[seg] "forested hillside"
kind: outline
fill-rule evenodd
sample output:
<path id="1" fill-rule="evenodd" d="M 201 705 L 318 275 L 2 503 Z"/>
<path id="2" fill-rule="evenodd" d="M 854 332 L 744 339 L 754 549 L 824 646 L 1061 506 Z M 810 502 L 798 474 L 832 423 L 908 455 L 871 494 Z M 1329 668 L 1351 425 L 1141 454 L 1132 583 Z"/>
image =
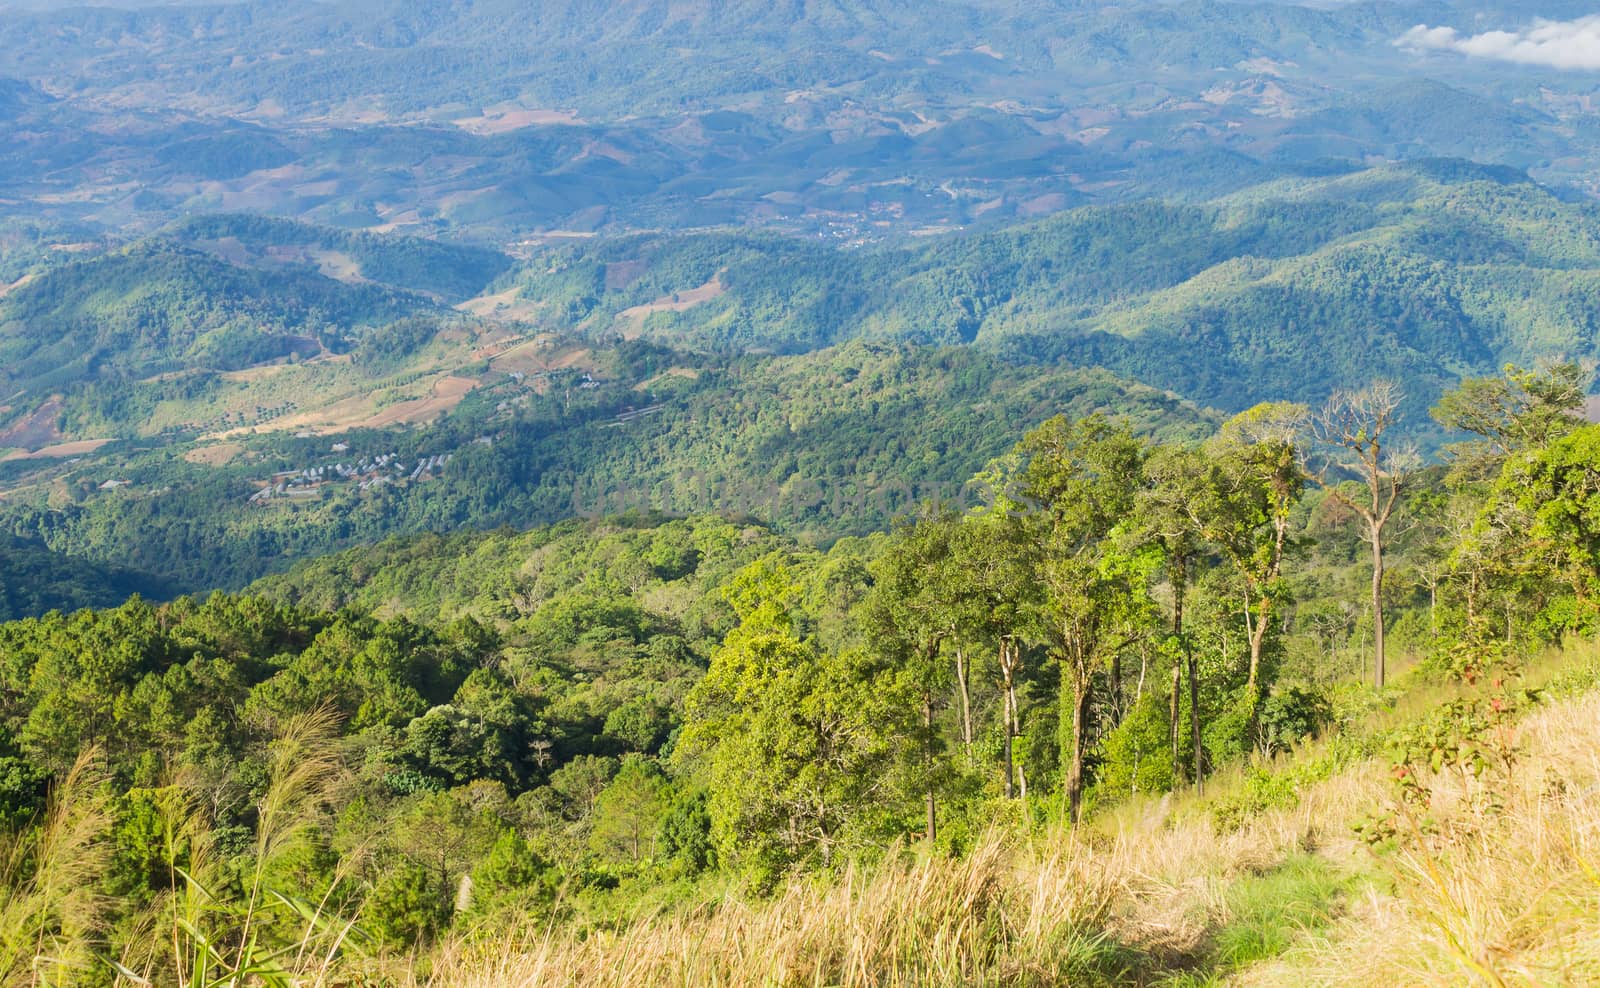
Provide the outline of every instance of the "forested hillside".
<path id="1" fill-rule="evenodd" d="M 1038 979 L 1133 985 L 1193 969 L 1219 976 L 1295 957 L 1368 893 L 1404 912 L 1428 893 L 1416 854 L 1456 869 L 1450 848 L 1502 832 L 1456 806 L 1482 804 L 1497 828 L 1496 793 L 1526 799 L 1523 764 L 1546 766 L 1544 787 L 1586 784 L 1577 767 L 1516 733 L 1542 696 L 1581 697 L 1600 684 L 1592 658 L 1536 658 L 1548 646 L 1593 635 L 1600 578 L 1600 428 L 1573 417 L 1588 380 L 1577 366 L 1471 380 L 1436 406 L 1438 420 L 1474 437 L 1453 451 L 1449 470 L 1424 469 L 1391 446 L 1399 396 L 1385 386 L 1336 395 L 1324 408 L 1263 404 L 1202 435 L 1158 441 L 1105 414 L 1058 416 L 1023 431 L 976 478 L 986 495 L 965 511 L 928 506 L 893 532 L 812 549 L 750 521 L 635 515 L 529 530 L 400 538 L 301 565 L 248 591 L 0 624 L 0 718 L 5 723 L 0 817 L 11 828 L 0 970 L 10 979 L 44 956 L 51 971 L 105 981 L 172 980 L 200 958 L 220 972 L 275 965 L 304 976 L 381 976 L 424 961 L 449 978 L 574 979 L 586 956 L 613 983 L 695 977 L 756 978 L 802 956 L 787 936 L 811 937 L 806 969 L 854 985 L 853 951 L 923 981 L 954 984 L 1026 963 Z M 1164 792 L 1187 808 L 1167 824 L 1189 839 L 1255 846 L 1256 879 L 1223 872 L 1226 906 L 1181 903 L 1199 927 L 1161 937 L 1135 921 L 1158 910 L 1152 891 L 1095 892 L 1080 883 L 1129 881 L 1087 848 L 1128 846 L 1115 821 Z M 1540 858 L 1547 935 L 1584 936 L 1582 873 L 1567 855 Z M 1502 925 L 1483 923 L 1416 961 L 1438 972 L 1496 969 Z M 764 915 L 777 954 L 730 953 L 715 899 Z M 785 934 L 806 910 L 854 915 L 856 882 L 876 882 L 880 933 L 831 923 Z M 970 880 L 997 891 L 959 908 L 931 889 Z M 1035 881 L 1060 882 L 1060 911 L 1012 897 Z M 1329 796 L 1387 759 L 1394 785 Z M 705 955 L 665 946 L 700 929 Z M 1450 897 L 1443 922 L 1476 922 Z M 1548 971 L 1551 953 L 1514 954 Z M 547 946 L 512 947 L 523 930 Z M 1270 837 L 1286 818 L 1300 837 Z"/>
<path id="2" fill-rule="evenodd" d="M 474 248 L 238 216 L 195 217 L 152 239 L 70 260 L 38 253 L 20 233 L 14 250 L 39 268 L 0 302 L 13 394 L 0 440 L 15 451 L 0 465 L 5 529 L 92 564 L 161 574 L 181 589 L 233 588 L 304 558 L 397 533 L 531 525 L 634 508 L 747 514 L 813 543 L 880 529 L 930 496 L 960 502 L 969 478 L 1025 429 L 1055 414 L 1113 413 L 1164 439 L 1271 398 L 1319 404 L 1333 391 L 1381 378 L 1404 382 L 1399 432 L 1431 455 L 1452 438 L 1425 410 L 1461 377 L 1496 373 L 1504 364 L 1596 358 L 1600 218 L 1514 171 L 1433 160 L 1269 185 L 1207 203 L 1092 206 L 1012 229 L 860 251 L 755 233 L 662 234 L 523 247 L 520 260 Z"/>
<path id="3" fill-rule="evenodd" d="M 517 526 L 651 507 L 684 512 L 718 509 L 778 523 L 818 541 L 879 530 L 929 497 L 958 502 L 971 495 L 967 480 L 1029 424 L 1061 411 L 1122 414 L 1145 434 L 1195 436 L 1205 429 L 1206 414 L 1175 398 L 1091 370 L 1008 364 L 977 352 L 854 343 L 834 351 L 778 360 L 746 359 L 724 367 L 641 345 L 624 346 L 606 366 L 607 384 L 586 389 L 575 370 L 557 376 L 560 386 L 542 392 L 520 386 L 484 393 L 432 429 L 396 433 L 368 430 L 346 433 L 333 450 L 327 438 L 277 438 L 218 466 L 189 461 L 166 449 L 101 453 L 102 464 L 68 465 L 56 485 L 60 501 L 18 505 L 5 512 L 10 529 L 77 557 L 105 560 L 170 577 L 181 588 L 235 587 L 289 562 L 395 533 Z M 278 474 L 317 471 L 305 497 L 250 502 Z M 405 470 L 371 468 L 349 482 L 329 475 L 335 466 L 388 455 Z M 412 477 L 413 466 L 448 452 L 450 462 Z M 101 492 L 106 460 L 126 487 Z"/>
<path id="4" fill-rule="evenodd" d="M 1333 178 L 1267 184 L 1208 204 L 1090 207 L 1001 233 L 940 239 L 930 246 L 847 254 L 768 238 L 660 238 L 557 249 L 531 263 L 522 278 L 524 294 L 577 312 L 591 333 L 642 333 L 677 344 L 790 352 L 831 344 L 843 336 L 895 337 L 935 343 L 975 343 L 1019 358 L 1093 364 L 1231 412 L 1274 397 L 1317 402 L 1330 390 L 1385 376 L 1408 382 L 1418 414 L 1459 375 L 1492 373 L 1505 362 L 1596 355 L 1595 297 L 1600 290 L 1600 217 L 1590 204 L 1567 202 L 1518 173 L 1449 160 L 1359 171 Z M 717 291 L 691 305 L 638 314 L 638 306 L 706 285 Z M 619 289 L 605 274 L 631 265 L 645 270 Z"/>
<path id="5" fill-rule="evenodd" d="M 184 439 L 207 435 L 221 419 L 260 426 L 260 410 L 289 402 L 305 413 L 363 394 L 413 385 L 404 400 L 429 396 L 421 386 L 444 372 L 480 388 L 527 370 L 504 354 L 534 333 L 611 344 L 641 337 L 718 356 L 804 353 L 857 338 L 978 346 L 1014 362 L 1095 366 L 1227 412 L 1277 397 L 1312 402 L 1380 375 L 1408 382 L 1414 428 L 1430 402 L 1462 375 L 1492 373 L 1505 363 L 1595 357 L 1600 221 L 1591 205 L 1565 199 L 1516 171 L 1451 160 L 1432 160 L 1259 185 L 1209 202 L 1084 207 L 1038 223 L 922 243 L 847 250 L 790 237 L 746 233 L 660 234 L 525 246 L 521 263 L 486 249 L 235 215 L 192 217 L 149 240 L 38 270 L 40 253 L 19 235 L 8 254 L 36 269 L 0 299 L 0 345 L 15 355 L 6 378 L 17 392 L 5 416 L 20 423 L 59 392 L 64 405 L 43 431 L 67 440 L 171 432 Z M 329 415 L 348 426 L 377 413 Z M 312 365 L 284 372 L 290 358 Z"/>
<path id="6" fill-rule="evenodd" d="M 479 295 L 512 264 L 510 258 L 495 250 L 414 237 L 354 233 L 295 221 L 242 214 L 211 214 L 189 217 L 162 231 L 161 237 L 192 245 L 239 263 L 312 267 L 338 280 L 377 283 L 457 302 Z"/>
<path id="7" fill-rule="evenodd" d="M 114 607 L 136 594 L 165 598 L 172 593 L 171 586 L 161 578 L 111 565 L 99 565 L 51 551 L 42 543 L 7 535 L 0 542 L 0 620 L 14 620 L 55 610 L 71 611 L 86 607 Z"/>
<path id="8" fill-rule="evenodd" d="M 5 386 L 41 395 L 87 381 L 135 379 L 197 367 L 221 371 L 238 370 L 292 356 L 309 356 L 364 329 L 371 330 L 425 307 L 421 300 L 370 286 L 351 286 L 292 270 L 273 275 L 228 264 L 181 246 L 150 242 L 50 271 L 7 294 L 0 304 L 0 355 L 7 367 Z"/>
<path id="9" fill-rule="evenodd" d="M 924 0 L 83 0 L 0 0 L 0 988 L 381 988 L 1073 986 L 1600 984 L 1600 102 L 1600 14 L 1577 0 Z"/>

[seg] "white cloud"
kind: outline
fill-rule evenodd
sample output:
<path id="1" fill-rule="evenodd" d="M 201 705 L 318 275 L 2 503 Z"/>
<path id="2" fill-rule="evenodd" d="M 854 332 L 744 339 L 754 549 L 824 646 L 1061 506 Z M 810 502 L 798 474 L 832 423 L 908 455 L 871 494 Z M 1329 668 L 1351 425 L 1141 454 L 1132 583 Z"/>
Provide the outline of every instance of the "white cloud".
<path id="1" fill-rule="evenodd" d="M 1463 35 L 1454 28 L 1417 25 L 1396 40 L 1396 45 L 1412 50 L 1451 51 L 1466 55 L 1561 69 L 1600 70 L 1600 15 L 1591 15 L 1569 21 L 1536 20 L 1530 27 L 1516 31 L 1491 31 L 1475 35 Z"/>

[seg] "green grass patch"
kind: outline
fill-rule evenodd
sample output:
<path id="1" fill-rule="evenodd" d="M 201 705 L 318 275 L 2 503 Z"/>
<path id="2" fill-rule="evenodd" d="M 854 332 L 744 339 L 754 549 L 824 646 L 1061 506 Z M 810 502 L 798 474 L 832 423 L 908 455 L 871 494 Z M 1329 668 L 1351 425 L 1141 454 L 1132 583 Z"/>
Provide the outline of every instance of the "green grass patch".
<path id="1" fill-rule="evenodd" d="M 1355 880 L 1337 872 L 1329 862 L 1310 853 L 1292 856 L 1267 873 L 1240 877 L 1230 884 L 1225 895 L 1225 912 L 1222 924 L 1213 936 L 1207 956 L 1200 968 L 1180 973 L 1162 983 L 1170 988 L 1193 988 L 1224 983 L 1228 974 L 1258 962 L 1279 957 L 1307 936 L 1324 931 L 1337 915 Z"/>

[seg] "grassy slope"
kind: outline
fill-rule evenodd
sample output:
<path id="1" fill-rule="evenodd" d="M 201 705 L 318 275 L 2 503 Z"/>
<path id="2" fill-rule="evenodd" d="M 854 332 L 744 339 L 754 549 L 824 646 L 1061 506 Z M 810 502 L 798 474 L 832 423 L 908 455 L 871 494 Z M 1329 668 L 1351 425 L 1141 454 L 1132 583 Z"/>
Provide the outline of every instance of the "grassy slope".
<path id="1" fill-rule="evenodd" d="M 1292 804 L 1247 813 L 1235 829 L 1215 823 L 1249 799 L 1249 772 L 1214 778 L 1206 795 L 1127 803 L 1077 834 L 1056 831 L 1020 840 L 1001 827 L 962 861 L 932 860 L 907 852 L 874 869 L 846 871 L 829 881 L 798 880 L 770 901 L 749 901 L 731 891 L 714 906 L 650 912 L 612 932 L 518 931 L 447 943 L 436 960 L 435 977 L 453 986 L 738 984 L 921 985 L 1167 984 L 1342 985 L 1578 984 L 1600 978 L 1600 720 L 1600 653 L 1588 645 L 1542 663 L 1532 678 L 1557 684 L 1556 699 L 1521 721 L 1517 772 L 1498 790 L 1504 810 L 1486 817 L 1468 811 L 1451 781 L 1437 782 L 1433 832 L 1375 854 L 1356 838 L 1351 825 L 1390 800 L 1382 758 L 1357 758 L 1328 773 L 1336 743 L 1314 746 L 1271 768 L 1281 778 L 1305 780 Z M 1438 687 L 1417 686 L 1377 722 L 1398 726 L 1444 699 Z"/>

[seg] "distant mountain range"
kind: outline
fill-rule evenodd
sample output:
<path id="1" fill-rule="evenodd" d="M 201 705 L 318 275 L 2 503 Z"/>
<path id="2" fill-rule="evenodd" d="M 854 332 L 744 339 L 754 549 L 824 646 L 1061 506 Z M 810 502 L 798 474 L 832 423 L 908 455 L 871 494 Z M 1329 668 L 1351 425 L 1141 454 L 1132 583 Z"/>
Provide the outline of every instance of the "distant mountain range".
<path id="1" fill-rule="evenodd" d="M 56 553 L 86 563 L 56 600 L 92 599 L 97 586 L 235 586 L 304 557 L 394 533 L 553 521 L 577 513 L 640 507 L 747 514 L 821 542 L 882 527 L 919 497 L 950 494 L 1033 424 L 1058 412 L 1121 415 L 1148 433 L 1192 438 L 1259 400 L 1321 401 L 1331 390 L 1393 377 L 1407 392 L 1403 429 L 1430 449 L 1445 440 L 1425 412 L 1443 388 L 1511 362 L 1600 358 L 1600 144 L 1593 70 L 1549 40 L 1585 36 L 1587 8 L 1551 2 L 1536 38 L 1521 3 L 910 2 L 291 2 L 0 10 L 0 525 L 25 569 Z"/>
<path id="2" fill-rule="evenodd" d="M 1091 205 L 999 231 L 854 249 L 758 232 L 667 233 L 525 245 L 518 255 L 391 234 L 374 235 L 236 214 L 188 218 L 126 247 L 83 244 L 73 251 L 42 250 L 18 234 L 16 269 L 28 271 L 0 301 L 0 383 L 12 397 L 0 429 L 25 427 L 45 402 L 63 400 L 66 414 L 55 440 L 214 431 L 221 422 L 262 424 L 258 411 L 291 400 L 299 413 L 276 427 L 304 424 L 314 409 L 397 386 L 396 399 L 427 401 L 437 373 L 477 388 L 525 371 L 518 342 L 539 335 L 608 347 L 639 337 L 682 351 L 718 355 L 805 353 L 856 338 L 981 348 L 1019 363 L 1095 365 L 1205 405 L 1234 410 L 1271 397 L 1317 402 L 1331 390 L 1386 376 L 1406 382 L 1419 428 L 1428 402 L 1461 375 L 1493 373 L 1506 361 L 1600 357 L 1600 209 L 1536 184 L 1515 168 L 1427 159 L 1313 179 L 1279 180 L 1204 202 Z"/>
<path id="3" fill-rule="evenodd" d="M 501 242 L 536 233 L 752 225 L 858 241 L 1036 216 L 1091 202 L 1145 198 L 1203 200 L 1273 178 L 1304 176 L 1385 159 L 1456 155 L 1528 169 L 1543 182 L 1596 189 L 1593 73 L 1465 55 L 1448 44 L 1401 43 L 1421 24 L 1443 39 L 1532 23 L 1524 4 L 1405 2 L 1309 6 L 1255 2 L 974 3 L 556 2 L 292 2 L 0 11 L 0 77 L 0 117 L 0 211 L 148 230 L 191 211 L 252 210 L 349 227 L 396 229 Z M 1537 14 L 1556 19 L 1590 13 L 1574 3 L 1548 3 Z"/>

